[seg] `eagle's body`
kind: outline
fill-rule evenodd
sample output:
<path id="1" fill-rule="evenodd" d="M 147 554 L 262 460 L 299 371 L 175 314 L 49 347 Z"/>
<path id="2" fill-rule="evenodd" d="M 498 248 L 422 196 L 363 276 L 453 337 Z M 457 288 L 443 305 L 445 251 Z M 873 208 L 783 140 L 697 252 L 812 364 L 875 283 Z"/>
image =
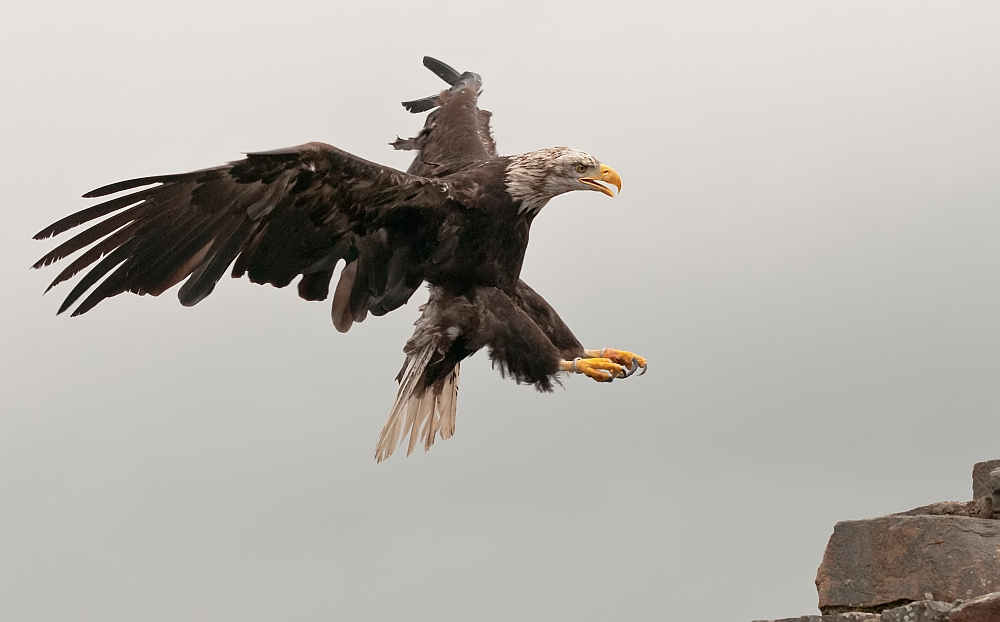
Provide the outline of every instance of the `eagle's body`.
<path id="1" fill-rule="evenodd" d="M 511 200 L 502 182 L 508 159 L 497 159 L 475 166 L 470 170 L 440 178 L 449 188 L 454 203 L 442 215 L 436 230 L 437 235 L 427 261 L 422 265 L 425 280 L 432 284 L 437 284 L 456 294 L 464 294 L 473 288 L 481 286 L 494 286 L 510 294 L 514 290 L 527 246 L 530 221 L 530 215 L 518 213 L 518 203 Z"/>
<path id="2" fill-rule="evenodd" d="M 569 190 L 590 189 L 614 196 L 605 184 L 621 185 L 617 173 L 584 152 L 566 148 L 545 149 L 517 156 L 498 156 L 489 128 L 489 113 L 476 107 L 481 82 L 477 74 L 461 74 L 431 58 L 424 64 L 453 86 L 438 95 L 403 104 L 415 113 L 434 108 L 418 137 L 394 142 L 395 147 L 419 152 L 406 173 L 367 161 L 322 143 L 248 155 L 245 159 L 212 169 L 124 181 L 85 194 L 91 198 L 131 191 L 60 220 L 35 235 L 39 240 L 107 215 L 39 260 L 35 268 L 87 249 L 57 276 L 50 287 L 90 267 L 59 309 L 61 313 L 93 288 L 72 314 L 84 313 L 106 298 L 125 292 L 156 295 L 185 280 L 177 296 L 188 307 L 204 299 L 231 265 L 233 276 L 283 287 L 300 275 L 299 294 L 306 300 L 327 299 L 337 264 L 345 263 L 333 293 L 332 318 L 338 330 L 345 331 L 368 314 L 381 315 L 402 306 L 423 283 L 430 284 L 430 297 L 404 350 L 408 357 L 399 375 L 400 389 L 375 454 L 380 461 L 392 453 L 399 439 L 408 434 L 410 451 L 420 437 L 428 448 L 436 436 L 447 438 L 453 433 L 459 362 L 485 346 L 503 373 L 547 391 L 560 371 L 580 372 L 600 381 L 628 375 L 646 361 L 625 351 L 586 351 L 550 306 L 519 278 L 532 220 L 550 199 Z"/>

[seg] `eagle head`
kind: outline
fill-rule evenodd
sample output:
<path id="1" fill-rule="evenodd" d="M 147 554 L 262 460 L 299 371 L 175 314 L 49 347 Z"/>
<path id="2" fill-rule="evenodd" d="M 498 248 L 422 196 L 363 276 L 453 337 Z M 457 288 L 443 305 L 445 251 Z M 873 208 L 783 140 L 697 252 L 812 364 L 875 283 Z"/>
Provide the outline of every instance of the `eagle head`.
<path id="1" fill-rule="evenodd" d="M 616 171 L 585 152 L 567 147 L 553 147 L 511 157 L 505 175 L 506 190 L 514 200 L 521 202 L 520 211 L 537 213 L 551 198 L 573 190 L 595 190 L 613 197 L 615 193 L 609 186 L 615 186 L 620 192 L 622 180 Z"/>

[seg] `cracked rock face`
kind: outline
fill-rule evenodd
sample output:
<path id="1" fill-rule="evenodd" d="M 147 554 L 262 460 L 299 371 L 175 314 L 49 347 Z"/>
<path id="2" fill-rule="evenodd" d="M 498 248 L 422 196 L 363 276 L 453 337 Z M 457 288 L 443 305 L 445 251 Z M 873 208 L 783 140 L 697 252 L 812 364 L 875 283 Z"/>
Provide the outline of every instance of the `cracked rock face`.
<path id="1" fill-rule="evenodd" d="M 918 601 L 904 606 L 883 611 L 879 622 L 950 622 L 949 613 L 953 608 L 953 604 L 935 601 Z"/>
<path id="2" fill-rule="evenodd" d="M 819 595 L 819 608 L 825 615 L 854 609 L 880 610 L 894 603 L 932 599 L 939 601 L 967 600 L 1000 590 L 1000 521 L 959 516 L 906 516 L 894 515 L 865 520 L 839 522 L 835 527 L 816 578 Z"/>
<path id="3" fill-rule="evenodd" d="M 991 472 L 1000 467 L 1000 459 L 976 463 L 974 466 L 972 475 L 973 491 L 973 499 L 984 497 L 991 496 L 995 490 L 996 483 L 991 476 Z"/>

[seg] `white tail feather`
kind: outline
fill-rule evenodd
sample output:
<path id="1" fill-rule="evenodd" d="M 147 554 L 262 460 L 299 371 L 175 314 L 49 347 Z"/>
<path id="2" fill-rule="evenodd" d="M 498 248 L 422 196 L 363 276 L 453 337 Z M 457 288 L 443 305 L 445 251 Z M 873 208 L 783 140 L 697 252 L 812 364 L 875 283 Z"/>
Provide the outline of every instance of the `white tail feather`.
<path id="1" fill-rule="evenodd" d="M 424 371 L 436 349 L 431 343 L 408 356 L 400 382 L 400 387 L 386 423 L 381 433 L 375 452 L 376 461 L 380 462 L 390 456 L 405 436 L 409 435 L 407 455 L 411 454 L 418 440 L 422 438 L 426 451 L 432 446 L 437 435 L 446 440 L 454 434 L 456 417 L 459 365 L 425 390 L 422 386 Z"/>

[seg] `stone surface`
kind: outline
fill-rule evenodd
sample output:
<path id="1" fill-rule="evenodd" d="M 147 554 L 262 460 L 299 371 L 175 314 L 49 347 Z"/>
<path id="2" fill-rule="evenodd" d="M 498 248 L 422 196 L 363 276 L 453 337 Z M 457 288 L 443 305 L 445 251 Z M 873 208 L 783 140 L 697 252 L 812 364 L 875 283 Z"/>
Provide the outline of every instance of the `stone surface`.
<path id="1" fill-rule="evenodd" d="M 959 604 L 951 613 L 948 622 L 996 622 L 1000 621 L 1000 592 L 996 592 Z"/>
<path id="2" fill-rule="evenodd" d="M 849 612 L 847 613 L 824 615 L 808 615 L 795 618 L 787 618 L 772 620 L 759 620 L 754 622 L 880 622 L 880 614 L 872 613 Z"/>
<path id="3" fill-rule="evenodd" d="M 945 515 L 968 516 L 979 518 L 994 518 L 994 505 L 991 497 L 982 497 L 966 502 L 944 501 L 923 506 L 904 512 L 895 513 L 894 515 L 907 515 L 911 516 L 926 515 Z"/>
<path id="4" fill-rule="evenodd" d="M 956 516 L 906 516 L 894 515 L 866 520 L 840 522 L 836 525 L 818 572 L 816 582 L 819 594 L 819 608 L 824 614 L 841 612 L 851 609 L 877 609 L 892 603 L 925 600 L 951 601 L 974 598 L 1000 589 L 1000 521 Z"/>
<path id="5" fill-rule="evenodd" d="M 911 603 L 904 606 L 886 610 L 882 612 L 880 622 L 949 622 L 949 612 L 953 609 L 954 605 L 950 603 L 924 600 Z"/>
<path id="6" fill-rule="evenodd" d="M 886 609 L 880 613 L 860 612 L 847 612 L 834 614 L 810 615 L 793 618 L 786 618 L 771 620 L 759 620 L 754 622 L 1000 622 L 1000 592 L 994 592 L 971 600 L 952 603 L 930 600 L 915 601 L 905 605 Z"/>
<path id="7" fill-rule="evenodd" d="M 973 470 L 973 500 L 968 502 L 938 502 L 893 515 L 867 520 L 837 523 L 816 578 L 821 614 L 756 622 L 1000 622 L 1000 459 L 977 463 Z"/>
<path id="8" fill-rule="evenodd" d="M 990 472 L 1000 467 L 1000 459 L 976 463 L 973 468 L 972 476 L 973 482 L 973 499 L 977 499 L 983 497 L 991 496 L 994 491 L 993 484 L 990 477 Z"/>

